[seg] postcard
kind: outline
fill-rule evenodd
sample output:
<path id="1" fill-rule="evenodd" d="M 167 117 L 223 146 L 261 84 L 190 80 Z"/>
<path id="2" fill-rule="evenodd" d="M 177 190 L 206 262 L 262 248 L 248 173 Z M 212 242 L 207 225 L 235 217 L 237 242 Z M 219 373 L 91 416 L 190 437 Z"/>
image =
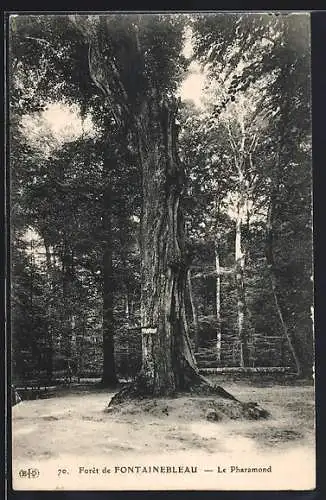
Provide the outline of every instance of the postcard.
<path id="1" fill-rule="evenodd" d="M 9 14 L 8 49 L 10 216 L 12 478 L 14 490 L 310 490 L 315 488 L 315 436 L 312 209 L 310 14 L 306 12 L 123 12 L 53 13 L 45 12 Z"/>

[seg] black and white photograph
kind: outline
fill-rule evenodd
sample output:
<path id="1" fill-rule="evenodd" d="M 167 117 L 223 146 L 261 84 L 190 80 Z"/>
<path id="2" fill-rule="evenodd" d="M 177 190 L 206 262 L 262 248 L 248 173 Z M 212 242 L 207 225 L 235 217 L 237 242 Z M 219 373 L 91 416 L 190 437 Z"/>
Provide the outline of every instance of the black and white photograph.
<path id="1" fill-rule="evenodd" d="M 306 12 L 56 12 L 8 14 L 8 169 L 10 177 L 10 376 L 12 481 L 14 490 L 222 490 L 312 490 L 316 487 L 314 323 L 310 14 Z"/>

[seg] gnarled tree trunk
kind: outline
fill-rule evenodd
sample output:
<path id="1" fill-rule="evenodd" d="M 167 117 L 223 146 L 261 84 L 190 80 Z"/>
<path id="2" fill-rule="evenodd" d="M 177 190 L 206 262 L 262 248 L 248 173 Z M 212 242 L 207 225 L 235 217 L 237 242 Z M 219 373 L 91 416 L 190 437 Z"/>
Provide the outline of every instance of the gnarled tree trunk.
<path id="1" fill-rule="evenodd" d="M 147 108 L 148 130 L 146 140 L 141 140 L 139 146 L 143 178 L 143 205 L 141 239 L 142 268 L 141 273 L 141 306 L 142 362 L 141 378 L 146 390 L 155 395 L 165 395 L 189 388 L 192 376 L 198 373 L 187 333 L 185 322 L 185 294 L 188 265 L 185 253 L 184 240 L 184 224 L 180 197 L 183 189 L 184 179 L 183 167 L 178 158 L 176 144 L 177 133 L 175 124 L 176 104 L 172 102 L 159 102 Z"/>

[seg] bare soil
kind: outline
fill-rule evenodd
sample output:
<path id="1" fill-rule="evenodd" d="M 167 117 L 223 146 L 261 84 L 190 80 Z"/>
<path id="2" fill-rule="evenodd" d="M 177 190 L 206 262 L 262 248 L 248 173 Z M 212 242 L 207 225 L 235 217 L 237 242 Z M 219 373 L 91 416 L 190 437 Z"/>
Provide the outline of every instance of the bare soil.
<path id="1" fill-rule="evenodd" d="M 243 402 L 256 401 L 271 414 L 267 420 L 252 421 L 230 416 L 215 422 L 206 420 L 210 409 L 214 409 L 214 398 L 185 396 L 176 398 L 130 402 L 112 410 L 107 410 L 108 403 L 113 395 L 102 389 L 68 392 L 52 398 L 32 401 L 24 401 L 14 407 L 12 412 L 13 456 L 14 460 L 23 461 L 27 459 L 46 460 L 68 455 L 82 457 L 126 454 L 135 455 L 146 453 L 158 454 L 182 451 L 193 453 L 200 451 L 211 454 L 224 452 L 253 451 L 270 453 L 294 450 L 298 447 L 306 451 L 314 449 L 314 394 L 312 386 L 273 386 L 261 387 L 229 383 L 225 388 Z"/>
<path id="2" fill-rule="evenodd" d="M 252 420 L 244 419 L 231 412 L 222 412 L 222 418 L 215 421 L 206 418 L 217 407 L 213 397 L 184 396 L 176 398 L 124 402 L 120 407 L 107 407 L 113 394 L 104 389 L 65 389 L 52 398 L 24 401 L 13 407 L 12 429 L 13 433 L 13 489 L 51 490 L 55 489 L 74 490 L 287 490 L 306 490 L 315 488 L 314 392 L 312 385 L 281 385 L 223 381 L 215 380 L 243 403 L 256 402 L 270 413 L 269 419 Z M 135 473 L 134 466 L 165 467 L 194 467 L 196 474 Z M 271 473 L 241 473 L 242 467 L 266 467 Z M 38 471 L 38 478 L 20 477 L 25 470 Z M 240 468 L 240 473 L 232 473 L 235 467 Z M 219 468 L 228 472 L 220 475 Z M 221 410 L 220 401 L 217 406 Z"/>

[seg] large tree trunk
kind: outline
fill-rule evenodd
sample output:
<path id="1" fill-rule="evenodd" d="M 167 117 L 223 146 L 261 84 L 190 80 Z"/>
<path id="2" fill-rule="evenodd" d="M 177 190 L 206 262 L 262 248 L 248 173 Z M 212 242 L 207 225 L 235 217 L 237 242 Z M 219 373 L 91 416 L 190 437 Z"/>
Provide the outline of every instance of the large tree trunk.
<path id="1" fill-rule="evenodd" d="M 184 239 L 184 225 L 180 197 L 183 189 L 184 179 L 183 168 L 178 158 L 176 147 L 175 104 L 162 102 L 149 111 L 148 121 L 153 125 L 146 142 L 140 142 L 140 149 L 143 179 L 143 205 L 141 239 L 142 266 L 141 273 L 142 278 L 141 297 L 142 367 L 141 373 L 143 382 L 149 392 L 155 395 L 165 395 L 189 388 L 192 376 L 198 373 L 186 330 L 184 318 L 185 300 L 185 291 L 188 265 L 185 254 Z"/>
<path id="2" fill-rule="evenodd" d="M 113 308 L 114 296 L 112 254 L 112 193 L 109 179 L 105 167 L 104 172 L 105 177 L 104 181 L 103 204 L 103 236 L 104 236 L 102 260 L 103 298 L 103 322 L 102 326 L 103 338 L 103 361 L 102 384 L 108 387 L 117 385 L 117 377 L 115 368 L 114 345 L 114 315 Z"/>

